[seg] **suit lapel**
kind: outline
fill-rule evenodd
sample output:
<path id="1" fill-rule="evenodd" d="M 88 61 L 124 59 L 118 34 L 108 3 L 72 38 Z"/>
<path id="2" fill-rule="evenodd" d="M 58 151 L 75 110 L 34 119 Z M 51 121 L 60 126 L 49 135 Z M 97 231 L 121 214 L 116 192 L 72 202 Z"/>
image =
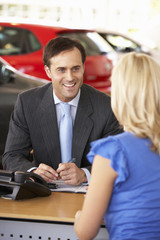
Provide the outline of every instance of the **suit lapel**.
<path id="1" fill-rule="evenodd" d="M 86 90 L 83 86 L 81 89 L 81 94 L 79 102 L 76 116 L 73 133 L 72 152 L 72 156 L 76 158 L 77 162 L 77 164 L 80 168 L 81 161 L 85 147 L 87 144 L 88 139 L 90 135 L 91 131 L 93 127 L 93 123 L 90 117 L 90 116 L 93 112 L 93 110 L 90 99 L 88 95 L 87 88 Z"/>
<path id="2" fill-rule="evenodd" d="M 41 102 L 40 107 L 40 119 L 42 135 L 43 135 L 46 147 L 46 152 L 47 150 L 50 157 L 50 160 L 53 167 L 58 166 L 61 157 L 60 152 L 59 136 L 57 122 L 56 109 L 54 103 L 53 94 L 53 90 L 52 85 L 51 85 L 46 92 Z"/>

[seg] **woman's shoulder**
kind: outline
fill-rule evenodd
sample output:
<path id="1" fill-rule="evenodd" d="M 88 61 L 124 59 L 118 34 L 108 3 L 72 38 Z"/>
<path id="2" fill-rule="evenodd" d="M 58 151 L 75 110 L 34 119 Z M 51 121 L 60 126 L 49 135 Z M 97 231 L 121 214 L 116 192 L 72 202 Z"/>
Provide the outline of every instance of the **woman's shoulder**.
<path id="1" fill-rule="evenodd" d="M 129 173 L 128 172 L 128 165 L 127 160 L 126 151 L 124 147 L 127 142 L 128 137 L 129 138 L 132 138 L 132 135 L 126 132 L 98 140 L 92 143 L 92 146 L 90 151 L 88 155 L 87 156 L 90 163 L 93 163 L 94 157 L 96 155 L 109 159 L 111 163 L 110 163 L 112 168 L 118 173 L 118 176 L 115 183 L 116 184 L 120 182 L 124 182 L 127 178 Z"/>
<path id="2" fill-rule="evenodd" d="M 129 134 L 124 132 L 119 134 L 111 136 L 97 140 L 91 143 L 91 149 L 89 155 L 88 153 L 88 157 L 94 158 L 93 157 L 95 154 L 99 155 L 103 157 L 110 158 L 112 156 L 114 156 L 120 152 L 123 151 L 123 146 L 122 142 L 124 142 L 125 141 L 121 139 L 127 139 Z"/>

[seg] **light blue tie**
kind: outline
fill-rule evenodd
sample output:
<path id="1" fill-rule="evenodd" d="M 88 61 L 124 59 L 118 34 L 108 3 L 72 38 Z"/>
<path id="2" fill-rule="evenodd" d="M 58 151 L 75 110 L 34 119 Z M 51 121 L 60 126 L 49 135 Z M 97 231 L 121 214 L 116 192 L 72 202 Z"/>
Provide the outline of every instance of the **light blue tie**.
<path id="1" fill-rule="evenodd" d="M 70 112 L 70 105 L 66 103 L 62 103 L 62 102 L 60 103 L 63 111 L 62 117 L 60 123 L 59 133 L 60 137 L 61 155 L 62 162 L 69 162 L 67 161 L 71 160 L 72 142 L 72 135 L 73 129 L 72 120 Z"/>

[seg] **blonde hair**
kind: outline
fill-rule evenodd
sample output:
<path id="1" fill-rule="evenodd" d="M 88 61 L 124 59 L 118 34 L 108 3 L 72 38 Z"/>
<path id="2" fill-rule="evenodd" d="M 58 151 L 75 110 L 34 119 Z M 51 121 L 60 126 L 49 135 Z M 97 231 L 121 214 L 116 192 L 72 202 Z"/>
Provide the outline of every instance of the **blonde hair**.
<path id="1" fill-rule="evenodd" d="M 151 150 L 154 152 L 158 151 L 160 154 L 160 67 L 156 61 L 151 57 L 147 55 L 143 54 L 138 54 L 133 52 L 125 55 L 113 70 L 111 78 L 112 85 L 111 92 L 111 100 L 112 108 L 120 124 L 124 126 L 126 130 L 131 132 L 135 134 L 136 136 L 144 138 L 149 138 L 152 143 Z"/>

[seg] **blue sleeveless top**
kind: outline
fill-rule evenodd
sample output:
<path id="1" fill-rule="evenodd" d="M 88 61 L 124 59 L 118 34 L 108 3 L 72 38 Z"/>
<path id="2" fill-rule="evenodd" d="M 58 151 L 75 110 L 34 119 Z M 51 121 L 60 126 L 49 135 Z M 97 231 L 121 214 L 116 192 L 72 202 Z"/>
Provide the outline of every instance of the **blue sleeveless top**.
<path id="1" fill-rule="evenodd" d="M 112 195 L 108 209 L 104 217 L 105 223 L 111 240 L 160 240 L 160 155 L 152 152 L 150 148 L 151 143 L 149 139 L 145 139 L 139 138 L 129 132 L 125 132 L 117 135 L 95 141 L 91 143 L 91 150 L 87 156 L 89 161 L 92 163 L 93 159 L 96 154 L 111 160 L 111 166 L 118 174 L 118 175 L 115 181 Z"/>

